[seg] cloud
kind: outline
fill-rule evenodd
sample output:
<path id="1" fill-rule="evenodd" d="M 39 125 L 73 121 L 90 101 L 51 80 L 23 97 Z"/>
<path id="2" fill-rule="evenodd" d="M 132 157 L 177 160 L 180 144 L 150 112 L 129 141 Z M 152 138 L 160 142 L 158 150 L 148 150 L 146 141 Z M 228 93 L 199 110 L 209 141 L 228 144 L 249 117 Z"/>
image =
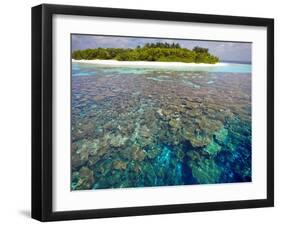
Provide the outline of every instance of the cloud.
<path id="1" fill-rule="evenodd" d="M 173 43 L 171 42 L 179 43 L 183 47 L 191 49 L 197 46 L 208 48 L 209 52 L 219 57 L 223 61 L 251 61 L 251 43 L 232 42 L 226 41 L 215 41 L 193 40 L 163 39 L 153 38 L 121 37 L 123 36 L 111 36 L 89 35 L 72 35 L 72 50 L 92 48 L 134 48 L 139 45 L 141 46 L 147 43 L 164 42 Z"/>

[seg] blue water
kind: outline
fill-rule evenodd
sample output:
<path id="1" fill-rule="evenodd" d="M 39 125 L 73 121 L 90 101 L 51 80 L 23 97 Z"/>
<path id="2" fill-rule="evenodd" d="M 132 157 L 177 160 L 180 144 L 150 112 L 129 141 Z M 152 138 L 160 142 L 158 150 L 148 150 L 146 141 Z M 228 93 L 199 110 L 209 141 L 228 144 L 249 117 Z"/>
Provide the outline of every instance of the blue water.
<path id="1" fill-rule="evenodd" d="M 177 67 L 170 67 L 157 68 L 149 66 L 137 66 L 139 67 L 133 66 L 126 67 L 114 66 L 106 66 L 92 64 L 82 63 L 72 63 L 72 76 L 84 76 L 88 75 L 89 76 L 98 74 L 97 72 L 104 74 L 113 74 L 117 73 L 128 74 L 147 74 L 157 70 L 158 71 L 181 71 L 204 72 L 218 72 L 241 73 L 251 73 L 252 68 L 251 64 L 226 63 L 222 62 L 224 65 L 212 66 L 199 66 Z"/>
<path id="2" fill-rule="evenodd" d="M 73 63 L 72 68 L 72 139 L 71 158 L 72 170 L 71 189 L 75 190 L 138 187 L 203 184 L 249 182 L 252 180 L 251 143 L 251 65 L 230 63 L 223 66 L 176 68 L 118 67 L 107 67 L 90 64 Z"/>

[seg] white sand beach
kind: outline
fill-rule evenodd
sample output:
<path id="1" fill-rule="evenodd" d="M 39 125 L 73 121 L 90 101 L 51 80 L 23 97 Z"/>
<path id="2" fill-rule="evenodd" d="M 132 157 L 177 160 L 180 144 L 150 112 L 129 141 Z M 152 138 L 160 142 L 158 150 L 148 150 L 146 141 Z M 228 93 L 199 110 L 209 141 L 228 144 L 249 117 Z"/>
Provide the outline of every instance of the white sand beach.
<path id="1" fill-rule="evenodd" d="M 155 67 L 210 67 L 225 66 L 228 64 L 226 63 L 206 64 L 204 63 L 193 63 L 173 62 L 166 62 L 146 61 L 127 61 L 107 60 L 78 60 L 72 59 L 72 62 L 81 63 L 94 64 L 99 65 L 118 66 L 128 66 Z"/>

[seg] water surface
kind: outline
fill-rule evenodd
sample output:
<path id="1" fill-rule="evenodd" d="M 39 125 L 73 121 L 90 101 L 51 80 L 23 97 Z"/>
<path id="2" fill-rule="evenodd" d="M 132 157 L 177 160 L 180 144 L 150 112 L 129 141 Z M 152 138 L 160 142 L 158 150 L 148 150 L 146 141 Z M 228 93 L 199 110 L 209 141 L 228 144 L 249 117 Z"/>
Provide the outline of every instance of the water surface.
<path id="1" fill-rule="evenodd" d="M 245 182 L 251 182 L 251 65 L 243 64 L 228 64 L 221 66 L 180 68 L 112 67 L 78 63 L 72 63 L 72 70 L 72 177 L 71 186 L 72 190 L 159 186 Z"/>

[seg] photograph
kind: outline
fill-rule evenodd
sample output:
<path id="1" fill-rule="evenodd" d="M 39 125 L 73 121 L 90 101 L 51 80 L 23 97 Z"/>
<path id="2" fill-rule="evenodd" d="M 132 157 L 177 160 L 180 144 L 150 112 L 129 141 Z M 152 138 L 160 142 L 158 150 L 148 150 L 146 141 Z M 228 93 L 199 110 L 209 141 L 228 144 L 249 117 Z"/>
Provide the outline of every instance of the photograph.
<path id="1" fill-rule="evenodd" d="M 252 182 L 252 43 L 222 40 L 182 39 L 176 38 L 116 36 L 72 33 L 70 37 L 71 85 L 71 151 L 70 191 L 129 188 L 134 189 L 161 186 L 185 186 Z"/>
<path id="2" fill-rule="evenodd" d="M 53 221 L 135 216 L 270 207 L 274 207 L 274 18 L 268 18 L 218 13 L 209 14 L 184 12 L 122 8 L 115 8 L 69 5 L 42 4 L 32 7 L 32 88 L 32 150 L 31 217 L 40 221 Z"/>

